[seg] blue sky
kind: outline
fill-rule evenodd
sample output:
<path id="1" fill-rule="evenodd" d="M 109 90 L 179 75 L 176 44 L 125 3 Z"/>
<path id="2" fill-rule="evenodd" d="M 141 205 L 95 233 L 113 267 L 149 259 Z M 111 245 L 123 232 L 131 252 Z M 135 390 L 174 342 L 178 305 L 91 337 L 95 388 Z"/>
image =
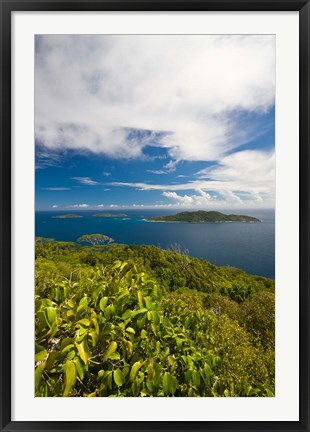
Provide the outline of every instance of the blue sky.
<path id="1" fill-rule="evenodd" d="M 54 36 L 36 36 L 35 105 L 36 167 L 36 208 L 40 210 L 146 208 L 196 209 L 269 208 L 274 207 L 275 191 L 275 41 L 273 36 L 106 36 Z"/>

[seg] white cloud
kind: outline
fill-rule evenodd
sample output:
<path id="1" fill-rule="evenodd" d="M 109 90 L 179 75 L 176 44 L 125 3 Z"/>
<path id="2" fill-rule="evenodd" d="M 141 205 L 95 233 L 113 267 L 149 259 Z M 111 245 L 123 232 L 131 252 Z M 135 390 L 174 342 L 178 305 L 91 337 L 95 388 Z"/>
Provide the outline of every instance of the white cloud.
<path id="1" fill-rule="evenodd" d="M 210 196 L 211 192 L 217 192 L 221 197 L 225 201 L 230 205 L 262 205 L 266 207 L 273 207 L 275 196 L 275 155 L 274 151 L 270 152 L 248 150 L 235 153 L 223 158 L 220 164 L 202 170 L 197 173 L 197 179 L 186 183 L 174 184 L 159 184 L 119 182 L 111 183 L 115 186 L 130 187 L 138 188 L 142 190 L 162 190 L 164 196 L 185 205 L 209 205 L 212 200 Z M 190 191 L 193 190 L 198 194 L 180 196 L 174 191 Z M 216 206 L 219 201 L 215 200 Z"/>
<path id="2" fill-rule="evenodd" d="M 153 35 L 104 35 L 98 36 L 76 35 L 45 35 L 37 37 L 35 94 L 36 138 L 49 150 L 75 149 L 81 151 L 85 150 L 115 158 L 138 158 L 143 156 L 143 147 L 154 141 L 155 135 L 140 137 L 129 136 L 130 129 L 165 131 L 169 134 L 156 138 L 156 145 L 166 148 L 172 161 L 166 168 L 174 169 L 176 160 L 218 160 L 228 151 L 239 146 L 253 136 L 254 131 L 244 131 L 235 119 L 235 113 L 241 110 L 259 113 L 266 112 L 274 105 L 275 79 L 275 37 L 266 35 L 232 36 L 199 35 L 195 36 Z"/>
<path id="3" fill-rule="evenodd" d="M 54 205 L 56 204 L 52 205 L 52 208 L 58 208 L 58 205 Z"/>
<path id="4" fill-rule="evenodd" d="M 166 174 L 168 174 L 168 172 L 163 170 L 145 170 L 148 172 L 159 175 Z"/>
<path id="5" fill-rule="evenodd" d="M 90 177 L 72 177 L 73 180 L 75 180 L 80 183 L 84 185 L 92 186 L 96 185 L 100 185 L 100 183 L 91 179 Z"/>
<path id="6" fill-rule="evenodd" d="M 251 185 L 255 185 L 255 187 L 270 188 L 274 188 L 275 172 L 275 155 L 274 151 L 266 152 L 254 150 L 243 151 L 237 152 L 225 157 L 220 161 L 218 166 L 207 168 L 198 172 L 197 174 L 199 178 L 207 178 L 220 181 L 229 182 L 237 182 L 244 186 Z"/>
<path id="7" fill-rule="evenodd" d="M 42 190 L 56 191 L 60 191 L 71 190 L 71 188 L 65 187 L 49 187 L 45 188 L 42 188 Z"/>
<path id="8" fill-rule="evenodd" d="M 177 202 L 178 203 L 182 206 L 189 207 L 189 208 L 196 207 L 204 207 L 209 205 L 212 198 L 209 193 L 205 192 L 202 190 L 198 190 L 198 195 L 185 195 L 183 196 L 179 195 L 175 192 L 163 192 L 163 194 L 162 195 Z"/>
<path id="9" fill-rule="evenodd" d="M 66 207 L 68 208 L 87 208 L 90 206 L 87 204 L 76 204 L 72 205 Z"/>

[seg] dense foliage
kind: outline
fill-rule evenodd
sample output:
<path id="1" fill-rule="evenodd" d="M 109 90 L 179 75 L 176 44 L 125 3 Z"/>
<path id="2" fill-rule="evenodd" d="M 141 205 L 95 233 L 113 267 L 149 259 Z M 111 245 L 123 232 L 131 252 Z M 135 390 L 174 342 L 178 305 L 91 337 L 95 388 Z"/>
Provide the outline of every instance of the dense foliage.
<path id="1" fill-rule="evenodd" d="M 40 238 L 36 243 L 36 367 L 35 376 L 36 396 L 274 396 L 274 282 L 268 279 L 249 275 L 235 268 L 214 266 L 203 260 L 191 258 L 180 250 L 165 251 L 152 246 L 105 245 L 85 247 L 74 243 L 57 242 Z"/>
<path id="2" fill-rule="evenodd" d="M 196 211 L 188 212 L 188 211 L 175 214 L 174 215 L 160 216 L 148 218 L 148 220 L 153 221 L 164 221 L 188 222 L 232 222 L 236 221 L 247 222 L 260 222 L 257 218 L 249 216 L 243 215 L 235 215 L 233 214 L 227 215 L 217 211 Z"/>

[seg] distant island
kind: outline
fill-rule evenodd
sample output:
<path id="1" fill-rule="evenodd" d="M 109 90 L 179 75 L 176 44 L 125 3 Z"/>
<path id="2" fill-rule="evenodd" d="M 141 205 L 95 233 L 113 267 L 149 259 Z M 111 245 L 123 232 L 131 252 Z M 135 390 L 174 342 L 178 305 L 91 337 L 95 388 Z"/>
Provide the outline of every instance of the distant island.
<path id="1" fill-rule="evenodd" d="M 127 214 L 119 213 L 115 214 L 111 213 L 104 212 L 106 213 L 98 213 L 93 215 L 93 216 L 98 217 L 127 217 Z"/>
<path id="2" fill-rule="evenodd" d="M 114 241 L 111 237 L 101 234 L 87 234 L 82 236 L 77 239 L 78 242 L 86 243 L 90 243 L 92 245 L 101 245 L 108 244 L 114 242 Z"/>
<path id="3" fill-rule="evenodd" d="M 237 215 L 231 214 L 227 215 L 220 212 L 214 211 L 195 211 L 191 212 L 183 212 L 172 215 L 151 217 L 146 219 L 147 221 L 168 222 L 186 222 L 190 223 L 209 222 L 256 222 L 260 222 L 260 220 L 254 217 L 243 215 Z"/>
<path id="4" fill-rule="evenodd" d="M 51 216 L 54 218 L 66 219 L 69 218 L 69 219 L 76 218 L 82 218 L 83 216 L 76 214 L 64 214 L 66 215 L 61 215 Z"/>

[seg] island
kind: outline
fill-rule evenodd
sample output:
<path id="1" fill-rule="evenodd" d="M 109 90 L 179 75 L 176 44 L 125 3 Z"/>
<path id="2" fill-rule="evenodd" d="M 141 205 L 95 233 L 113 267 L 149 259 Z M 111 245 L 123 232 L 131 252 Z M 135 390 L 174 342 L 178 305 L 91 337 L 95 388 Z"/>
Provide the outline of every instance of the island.
<path id="1" fill-rule="evenodd" d="M 127 217 L 127 214 L 120 213 L 116 213 L 116 214 L 104 212 L 105 213 L 99 213 L 92 215 L 95 217 L 112 217 L 123 218 Z"/>
<path id="2" fill-rule="evenodd" d="M 260 222 L 260 220 L 256 218 L 251 216 L 241 215 L 237 215 L 231 214 L 227 215 L 223 213 L 215 211 L 196 211 L 188 212 L 190 211 L 182 212 L 172 215 L 151 217 L 146 219 L 147 221 L 156 222 L 183 222 L 192 223 L 211 222 L 215 223 L 220 222 Z"/>
<path id="3" fill-rule="evenodd" d="M 77 241 L 83 243 L 89 243 L 92 245 L 100 245 L 109 244 L 115 241 L 110 237 L 102 234 L 87 234 L 78 238 Z"/>
<path id="4" fill-rule="evenodd" d="M 80 218 L 84 217 L 78 214 L 64 214 L 66 215 L 60 215 L 52 216 L 53 218 L 68 219 Z"/>

